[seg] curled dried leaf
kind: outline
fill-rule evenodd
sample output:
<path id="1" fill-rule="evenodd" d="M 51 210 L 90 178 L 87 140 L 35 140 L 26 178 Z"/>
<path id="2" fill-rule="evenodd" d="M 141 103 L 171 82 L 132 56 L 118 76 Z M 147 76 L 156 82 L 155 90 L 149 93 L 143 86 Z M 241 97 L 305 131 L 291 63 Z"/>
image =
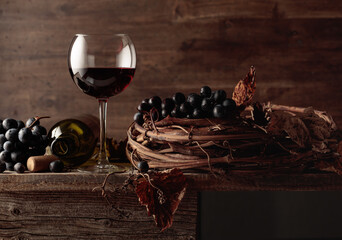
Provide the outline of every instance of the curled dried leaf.
<path id="1" fill-rule="evenodd" d="M 234 90 L 232 98 L 236 103 L 237 107 L 241 106 L 243 108 L 250 104 L 254 95 L 256 88 L 255 73 L 255 69 L 252 65 L 249 72 L 244 79 L 239 81 Z"/>
<path id="2" fill-rule="evenodd" d="M 282 136 L 286 133 L 290 137 L 292 141 L 296 143 L 299 147 L 304 148 L 311 146 L 311 140 L 310 133 L 308 129 L 304 123 L 299 117 L 288 112 L 282 111 L 271 112 L 271 117 L 270 122 L 267 128 L 268 132 L 274 135 Z"/>
<path id="3" fill-rule="evenodd" d="M 136 192 L 139 199 L 139 202 L 147 208 L 148 214 L 150 216 L 152 215 L 157 226 L 161 228 L 161 231 L 163 231 L 171 226 L 173 220 L 173 216 L 177 209 L 179 204 L 183 197 L 185 193 L 187 184 L 186 182 L 186 178 L 183 174 L 179 169 L 174 168 L 166 171 L 158 172 L 154 172 L 147 176 L 148 177 L 141 178 L 136 187 Z"/>
<path id="4" fill-rule="evenodd" d="M 330 151 L 326 142 L 326 140 L 330 138 L 332 134 L 333 130 L 333 129 L 330 123 L 329 123 L 324 119 L 315 113 L 313 108 L 311 106 L 310 108 L 306 108 L 303 114 L 298 114 L 308 129 L 309 130 L 312 141 L 312 149 L 317 152 L 325 153 Z"/>

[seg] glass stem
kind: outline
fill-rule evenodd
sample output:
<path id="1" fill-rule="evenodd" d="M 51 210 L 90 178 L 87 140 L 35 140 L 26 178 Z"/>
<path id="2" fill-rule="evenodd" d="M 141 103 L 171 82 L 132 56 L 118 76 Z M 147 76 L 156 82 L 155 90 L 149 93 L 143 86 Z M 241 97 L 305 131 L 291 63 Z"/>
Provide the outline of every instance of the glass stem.
<path id="1" fill-rule="evenodd" d="M 99 108 L 100 128 L 100 146 L 97 163 L 99 168 L 104 167 L 104 165 L 108 165 L 109 163 L 108 158 L 106 152 L 106 127 L 107 107 L 107 103 L 108 99 L 106 98 L 102 99 L 98 99 L 99 104 Z"/>

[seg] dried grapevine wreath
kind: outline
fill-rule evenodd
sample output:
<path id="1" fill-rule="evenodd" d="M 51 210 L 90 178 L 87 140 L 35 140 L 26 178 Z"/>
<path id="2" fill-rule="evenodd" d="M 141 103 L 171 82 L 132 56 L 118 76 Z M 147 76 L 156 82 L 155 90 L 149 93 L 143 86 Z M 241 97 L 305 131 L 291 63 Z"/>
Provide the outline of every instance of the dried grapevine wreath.
<path id="1" fill-rule="evenodd" d="M 126 155 L 135 168 L 140 161 L 147 161 L 150 168 L 161 170 L 165 169 L 178 168 L 184 170 L 194 170 L 209 171 L 213 173 L 225 171 L 244 172 L 266 171 L 279 172 L 334 171 L 341 175 L 342 171 L 339 154 L 337 152 L 338 145 L 337 128 L 331 117 L 324 112 L 315 110 L 311 108 L 301 108 L 281 105 L 252 103 L 252 98 L 256 89 L 255 68 L 251 67 L 246 77 L 237 84 L 232 96 L 236 103 L 238 112 L 233 118 L 221 119 L 216 118 L 204 119 L 188 119 L 168 117 L 160 121 L 154 122 L 151 117 L 152 114 L 145 114 L 143 126 L 133 123 L 127 131 L 128 139 L 126 150 Z"/>

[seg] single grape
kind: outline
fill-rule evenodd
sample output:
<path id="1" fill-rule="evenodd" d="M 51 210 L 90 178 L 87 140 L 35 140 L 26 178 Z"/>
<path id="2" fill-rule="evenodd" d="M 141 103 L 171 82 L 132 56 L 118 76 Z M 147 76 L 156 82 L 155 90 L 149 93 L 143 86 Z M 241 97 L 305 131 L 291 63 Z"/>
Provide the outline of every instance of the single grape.
<path id="1" fill-rule="evenodd" d="M 138 162 L 137 166 L 139 171 L 144 173 L 148 171 L 149 170 L 149 166 L 147 162 L 145 161 L 142 161 Z"/>
<path id="2" fill-rule="evenodd" d="M 222 103 L 222 106 L 229 112 L 233 112 L 236 108 L 236 104 L 234 100 L 230 98 L 225 99 Z"/>
<path id="3" fill-rule="evenodd" d="M 150 106 L 156 108 L 156 109 L 160 109 L 161 108 L 161 104 L 162 102 L 160 97 L 158 96 L 154 96 L 150 98 L 149 101 Z"/>
<path id="4" fill-rule="evenodd" d="M 34 122 L 33 126 L 41 124 L 40 123 L 40 122 L 38 119 L 37 122 L 36 119 L 36 117 L 33 117 L 29 118 L 26 122 L 25 126 L 28 127 L 33 127 L 31 126 L 34 121 L 35 121 L 36 121 L 35 124 Z"/>
<path id="5" fill-rule="evenodd" d="M 201 107 L 204 112 L 211 112 L 213 109 L 214 105 L 213 101 L 208 98 L 205 98 L 202 100 Z"/>
<path id="6" fill-rule="evenodd" d="M 7 118 L 3 120 L 2 125 L 5 131 L 6 131 L 13 128 L 17 128 L 18 126 L 18 124 L 16 120 L 9 118 Z"/>
<path id="7" fill-rule="evenodd" d="M 181 118 L 185 115 L 180 111 L 180 108 L 181 107 L 177 106 L 171 111 L 171 116 L 175 118 Z"/>
<path id="8" fill-rule="evenodd" d="M 7 130 L 5 134 L 6 139 L 10 141 L 14 142 L 18 140 L 18 130 L 16 128 L 12 128 L 8 130 Z"/>
<path id="9" fill-rule="evenodd" d="M 139 108 L 137 108 L 139 112 L 149 112 L 151 108 L 151 106 L 147 103 L 143 102 L 137 107 Z"/>
<path id="10" fill-rule="evenodd" d="M 144 122 L 143 115 L 142 113 L 138 112 L 139 113 L 135 113 L 134 117 L 134 121 L 138 124 L 142 126 Z"/>
<path id="11" fill-rule="evenodd" d="M 10 171 L 14 171 L 14 163 L 12 162 L 5 162 L 6 168 L 6 170 Z"/>
<path id="12" fill-rule="evenodd" d="M 185 102 L 181 104 L 180 107 L 180 111 L 184 114 L 186 115 L 191 114 L 193 109 L 189 102 Z"/>
<path id="13" fill-rule="evenodd" d="M 0 162 L 0 173 L 3 173 L 6 169 L 6 163 L 4 162 Z"/>
<path id="14" fill-rule="evenodd" d="M 31 129 L 27 128 L 23 128 L 21 129 L 20 129 L 18 133 L 18 137 L 19 141 L 25 144 L 29 144 L 32 140 L 33 136 Z"/>
<path id="15" fill-rule="evenodd" d="M 16 164 L 15 162 L 14 169 L 17 173 L 24 173 L 26 169 L 25 165 L 19 162 L 17 162 Z"/>
<path id="16" fill-rule="evenodd" d="M 201 108 L 196 108 L 194 109 L 192 114 L 193 118 L 198 119 L 202 118 L 204 117 L 204 113 Z"/>
<path id="17" fill-rule="evenodd" d="M 172 111 L 172 110 L 175 106 L 175 105 L 174 101 L 170 98 L 165 98 L 162 103 L 161 107 L 163 108 L 161 109 L 164 109 L 168 111 Z"/>
<path id="18" fill-rule="evenodd" d="M 39 133 L 41 135 L 46 135 L 47 133 L 47 132 L 46 128 L 40 125 L 36 125 L 32 128 L 32 132 L 33 134 L 37 134 Z"/>
<path id="19" fill-rule="evenodd" d="M 162 117 L 165 118 L 171 114 L 171 112 L 167 110 L 163 109 L 161 113 Z"/>
<path id="20" fill-rule="evenodd" d="M 208 86 L 203 86 L 200 90 L 200 94 L 201 96 L 206 98 L 210 98 L 211 94 L 211 92 L 212 92 L 210 87 Z"/>
<path id="21" fill-rule="evenodd" d="M 16 163 L 18 162 L 25 163 L 27 159 L 28 158 L 26 154 L 20 151 L 13 151 L 15 152 L 11 152 L 11 157 L 12 161 Z"/>
<path id="22" fill-rule="evenodd" d="M 51 172 L 62 172 L 64 168 L 64 164 L 61 160 L 57 160 L 55 161 L 54 161 L 49 164 L 49 168 Z"/>
<path id="23" fill-rule="evenodd" d="M 216 118 L 223 118 L 224 116 L 224 112 L 225 114 L 224 110 L 225 110 L 223 106 L 219 104 L 215 105 L 215 106 L 213 110 L 213 116 Z"/>
<path id="24" fill-rule="evenodd" d="M 172 98 L 176 105 L 180 105 L 185 102 L 186 98 L 185 100 L 185 95 L 182 93 L 178 92 L 174 94 Z"/>
<path id="25" fill-rule="evenodd" d="M 187 102 L 189 102 L 191 106 L 195 108 L 195 107 L 199 107 L 201 104 L 202 99 L 201 96 L 197 95 L 199 94 L 193 93 L 189 95 L 187 99 Z"/>
<path id="26" fill-rule="evenodd" d="M 188 119 L 193 119 L 193 118 L 192 114 L 187 114 L 186 117 Z"/>
<path id="27" fill-rule="evenodd" d="M 214 94 L 214 99 L 216 103 L 222 103 L 226 98 L 226 92 L 223 90 L 217 90 Z"/>
<path id="28" fill-rule="evenodd" d="M 145 103 L 149 104 L 149 99 L 147 98 L 141 101 L 143 102 L 140 103 Z"/>
<path id="29" fill-rule="evenodd" d="M 19 120 L 17 120 L 17 128 L 20 129 L 24 127 L 25 127 L 25 123 L 23 121 Z"/>
<path id="30" fill-rule="evenodd" d="M 15 147 L 15 144 L 14 143 L 10 141 L 6 141 L 3 145 L 3 149 L 6 151 L 10 152 L 14 151 Z"/>
<path id="31" fill-rule="evenodd" d="M 5 150 L 1 152 L 0 155 L 0 161 L 7 162 L 11 162 L 11 153 Z"/>

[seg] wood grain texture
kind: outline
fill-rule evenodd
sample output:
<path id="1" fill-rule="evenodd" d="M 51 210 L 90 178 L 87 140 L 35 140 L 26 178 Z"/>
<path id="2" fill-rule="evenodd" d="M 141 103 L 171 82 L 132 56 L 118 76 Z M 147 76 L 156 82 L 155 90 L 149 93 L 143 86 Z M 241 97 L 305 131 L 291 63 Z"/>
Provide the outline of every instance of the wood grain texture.
<path id="1" fill-rule="evenodd" d="M 210 174 L 192 173 L 184 173 L 187 179 L 188 185 L 187 191 L 191 192 L 210 191 L 260 191 L 275 190 L 279 191 L 294 190 L 298 191 L 311 190 L 321 191 L 324 190 L 342 190 L 342 177 L 333 173 L 303 173 L 297 174 L 293 173 L 275 174 L 247 174 L 242 172 L 238 173 L 231 173 L 226 178 Z M 84 192 L 90 192 L 96 187 L 101 185 L 106 175 L 104 174 L 87 174 L 74 172 L 62 173 L 34 173 L 18 174 L 6 171 L 5 173 L 0 175 L 0 192 L 4 193 L 15 192 L 35 192 L 43 191 L 60 192 L 58 191 L 69 192 L 79 191 Z M 109 189 L 122 186 L 128 175 L 127 173 L 113 175 L 108 179 Z"/>
<path id="2" fill-rule="evenodd" d="M 341 86 L 342 36 L 342 7 L 340 1 L 323 1 L 314 0 L 294 1 L 290 0 L 256 1 L 237 1 L 227 0 L 201 1 L 170 0 L 162 1 L 144 0 L 140 1 L 106 0 L 93 1 L 87 0 L 81 2 L 76 0 L 45 1 L 41 0 L 23 1 L 0 1 L 0 103 L 0 118 L 11 117 L 25 119 L 33 115 L 50 115 L 54 117 L 44 123 L 49 128 L 58 116 L 76 113 L 90 113 L 97 114 L 97 104 L 94 99 L 78 91 L 72 82 L 67 69 L 67 53 L 70 41 L 75 33 L 112 32 L 125 32 L 130 34 L 135 44 L 138 56 L 136 76 L 126 91 L 108 101 L 108 137 L 123 138 L 137 106 L 142 99 L 156 95 L 168 97 L 178 90 L 186 93 L 197 92 L 202 85 L 208 85 L 215 89 L 225 89 L 230 96 L 234 86 L 247 72 L 250 65 L 255 65 L 257 72 L 257 83 L 256 100 L 303 107 L 310 106 L 320 110 L 325 110 L 332 115 L 339 126 L 342 122 L 342 92 L 338 90 Z"/>
<path id="3" fill-rule="evenodd" d="M 198 191 L 290 191 L 297 190 L 305 191 L 342 190 L 342 177 L 335 174 L 262 174 L 258 175 L 230 174 L 228 179 L 219 178 L 209 174 L 187 173 L 188 188 L 184 198 L 181 202 L 174 218 L 173 226 L 169 229 L 162 233 L 156 228 L 152 218 L 148 216 L 145 207 L 139 205 L 136 194 L 130 190 L 125 191 L 119 188 L 127 178 L 129 174 L 116 174 L 110 177 L 108 183 L 108 188 L 113 205 L 109 205 L 101 195 L 100 189 L 92 189 L 101 186 L 106 174 L 90 174 L 74 172 L 60 173 L 30 173 L 18 174 L 8 171 L 0 175 L 0 238 L 5 239 L 166 239 L 180 239 L 189 240 L 198 238 L 198 212 Z"/>
<path id="4" fill-rule="evenodd" d="M 98 180 L 103 179 L 104 176 L 69 174 L 54 175 L 50 174 L 28 174 L 22 175 L 8 174 L 12 179 L 1 178 L 2 191 L 0 195 L 0 238 L 7 239 L 166 239 L 181 239 L 188 240 L 196 238 L 196 228 L 198 207 L 197 202 L 197 193 L 193 191 L 188 191 L 175 214 L 172 228 L 160 233 L 160 230 L 156 227 L 152 217 L 148 216 L 145 207 L 140 205 L 135 192 L 119 190 L 110 193 L 113 208 L 101 195 L 101 191 L 92 191 L 92 187 L 101 185 Z M 114 177 L 111 182 L 118 179 Z M 117 187 L 120 183 L 115 183 Z"/>
<path id="5" fill-rule="evenodd" d="M 0 195 L 0 210 L 1 214 L 0 219 L 0 237 L 7 239 L 11 238 L 18 239 L 185 239 L 196 239 L 197 194 L 188 195 L 181 204 L 174 218 L 173 227 L 161 233 L 159 229 L 156 227 L 152 217 L 147 216 L 146 208 L 140 205 L 134 193 L 116 193 L 113 199 L 114 203 L 116 209 L 111 208 L 100 194 L 89 192 L 65 192 L 61 191 L 55 192 L 13 192 Z"/>

